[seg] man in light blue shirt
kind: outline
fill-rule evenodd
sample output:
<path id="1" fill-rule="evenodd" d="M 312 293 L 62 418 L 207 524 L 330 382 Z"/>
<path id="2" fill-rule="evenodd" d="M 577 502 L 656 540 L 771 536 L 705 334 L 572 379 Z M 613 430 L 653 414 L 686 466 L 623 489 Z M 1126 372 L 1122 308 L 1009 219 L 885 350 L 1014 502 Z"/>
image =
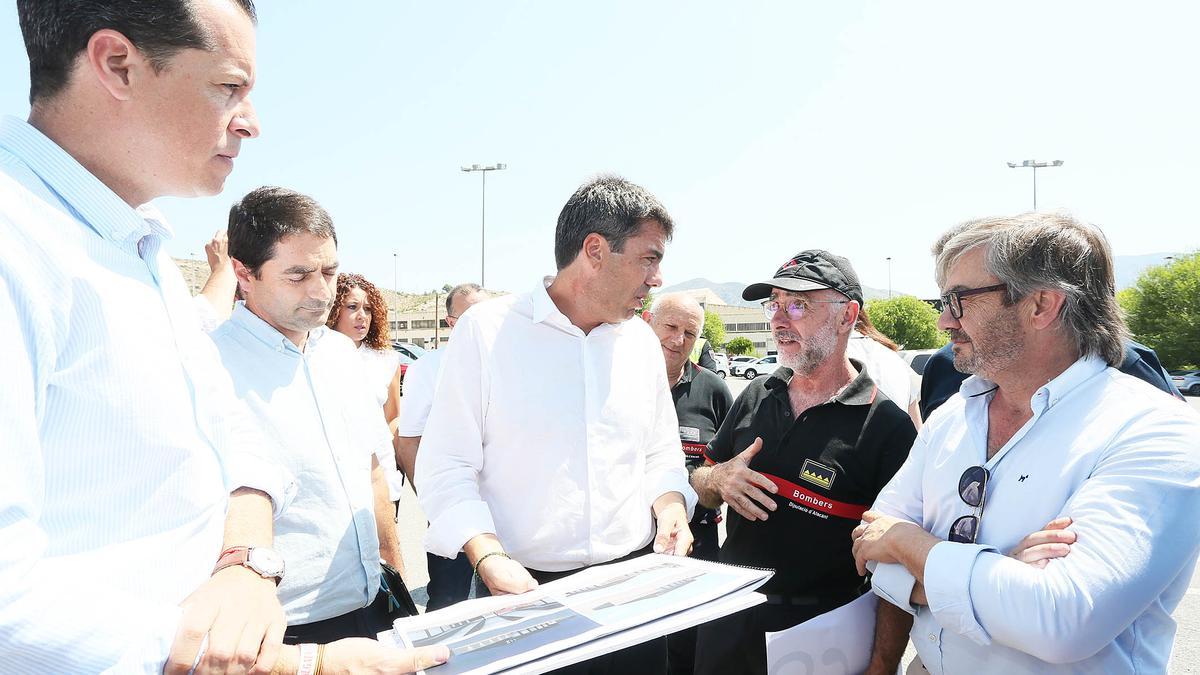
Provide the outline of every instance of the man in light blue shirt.
<path id="1" fill-rule="evenodd" d="M 324 325 L 336 292 L 337 262 L 336 233 L 328 213 L 311 198 L 283 188 L 266 187 L 253 190 L 232 207 L 228 232 L 229 250 L 245 301 L 237 303 L 231 318 L 211 335 L 233 380 L 238 401 L 282 447 L 281 461 L 300 481 L 296 497 L 275 523 L 275 547 L 288 563 L 288 572 L 278 590 L 289 623 L 285 643 L 328 642 L 348 637 L 371 637 L 390 627 L 386 601 L 372 605 L 380 588 L 380 559 L 395 563 L 400 556 L 386 480 L 374 453 L 391 451 L 391 437 L 353 341 Z"/>
<path id="2" fill-rule="evenodd" d="M 874 566 L 873 587 L 882 599 L 877 618 L 876 651 L 909 630 L 924 667 L 931 673 L 1166 673 L 1176 627 L 1171 615 L 1186 591 L 1200 548 L 1195 516 L 1200 509 L 1199 416 L 1183 403 L 1114 367 L 1122 362 L 1127 331 L 1116 302 L 1110 248 L 1100 232 L 1063 214 L 1031 214 L 969 222 L 948 231 L 934 247 L 944 308 L 939 327 L 950 332 L 956 369 L 975 374 L 926 421 L 908 458 L 854 533 L 859 570 Z"/>
<path id="3" fill-rule="evenodd" d="M 214 346 L 201 330 L 183 279 L 163 246 L 173 232 L 152 209 L 134 210 L 157 197 L 211 195 L 219 192 L 243 143 L 260 130 L 248 94 L 255 80 L 254 11 L 251 0 L 161 0 L 151 3 L 95 0 L 85 3 L 18 0 L 17 9 L 31 65 L 30 121 L 0 120 L 0 350 L 6 362 L 0 398 L 0 673 L 186 672 L 295 670 L 300 650 L 279 646 L 285 626 L 271 571 L 238 564 L 213 572 L 223 548 L 270 547 L 272 510 L 285 508 L 292 480 L 264 451 L 271 442 L 241 423 Z M 390 658 L 395 669 L 419 667 L 414 654 L 343 643 L 324 654 L 329 671 L 366 656 Z"/>

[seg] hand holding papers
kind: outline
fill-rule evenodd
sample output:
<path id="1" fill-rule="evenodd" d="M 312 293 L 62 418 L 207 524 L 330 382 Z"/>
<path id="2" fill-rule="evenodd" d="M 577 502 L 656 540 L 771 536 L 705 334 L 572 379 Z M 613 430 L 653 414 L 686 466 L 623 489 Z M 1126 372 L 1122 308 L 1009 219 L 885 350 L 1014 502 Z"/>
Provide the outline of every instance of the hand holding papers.
<path id="1" fill-rule="evenodd" d="M 379 635 L 381 641 L 403 647 L 419 647 L 444 643 L 452 653 L 448 663 L 430 671 L 439 675 L 481 674 L 516 668 L 515 672 L 539 672 L 585 659 L 600 653 L 585 647 L 603 638 L 605 651 L 635 644 L 757 604 L 762 598 L 751 592 L 771 577 L 772 572 L 740 568 L 688 558 L 653 554 L 623 562 L 592 567 L 524 594 L 475 599 L 424 615 L 396 620 L 393 630 Z M 741 595 L 745 601 L 735 602 Z"/>

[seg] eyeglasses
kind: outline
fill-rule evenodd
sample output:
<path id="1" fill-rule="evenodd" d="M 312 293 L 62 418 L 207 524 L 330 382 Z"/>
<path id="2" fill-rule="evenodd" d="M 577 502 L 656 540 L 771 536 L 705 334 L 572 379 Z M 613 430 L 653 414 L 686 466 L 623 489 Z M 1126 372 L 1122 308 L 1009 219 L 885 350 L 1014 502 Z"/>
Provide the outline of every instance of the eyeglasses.
<path id="1" fill-rule="evenodd" d="M 973 466 L 966 469 L 960 477 L 958 489 L 960 497 L 967 505 L 975 508 L 975 514 L 959 517 L 951 525 L 949 535 L 949 542 L 975 544 L 982 516 L 989 473 L 984 466 Z"/>
<path id="2" fill-rule="evenodd" d="M 770 321 L 780 309 L 784 309 L 789 317 L 794 320 L 799 320 L 812 311 L 812 304 L 846 304 L 849 300 L 822 300 L 800 299 L 785 299 L 786 305 L 776 300 L 769 300 L 762 303 L 765 316 Z"/>
<path id="3" fill-rule="evenodd" d="M 943 306 L 949 308 L 952 317 L 959 320 L 963 315 L 962 298 L 1003 289 L 1007 289 L 1007 285 L 1002 283 L 978 288 L 950 291 L 940 296 Z"/>

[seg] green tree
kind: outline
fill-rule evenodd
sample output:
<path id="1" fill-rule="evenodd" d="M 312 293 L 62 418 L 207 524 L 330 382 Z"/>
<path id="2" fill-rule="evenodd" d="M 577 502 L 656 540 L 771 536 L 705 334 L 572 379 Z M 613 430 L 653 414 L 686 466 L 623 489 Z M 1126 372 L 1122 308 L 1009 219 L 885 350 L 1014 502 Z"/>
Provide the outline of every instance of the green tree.
<path id="1" fill-rule="evenodd" d="M 642 313 L 650 311 L 654 300 L 654 296 L 652 292 L 647 292 L 647 294 L 644 298 L 642 303 L 641 312 Z"/>
<path id="2" fill-rule="evenodd" d="M 714 312 L 705 309 L 703 327 L 701 336 L 709 341 L 714 348 L 718 348 L 725 344 L 725 332 L 724 323 L 720 316 Z"/>
<path id="3" fill-rule="evenodd" d="M 752 355 L 755 351 L 753 342 L 747 338 L 738 336 L 732 339 L 725 345 L 726 352 L 729 356 L 748 355 Z"/>
<path id="4" fill-rule="evenodd" d="M 865 309 L 871 321 L 878 330 L 893 340 L 904 349 L 931 349 L 943 346 L 948 340 L 947 334 L 937 329 L 938 312 L 927 303 L 913 296 L 903 295 L 889 299 L 869 301 Z"/>
<path id="5" fill-rule="evenodd" d="M 1126 313 L 1129 328 L 1137 340 L 1153 348 L 1166 368 L 1194 368 L 1200 365 L 1200 252 L 1194 252 L 1169 264 L 1151 267 L 1141 274 L 1134 286 L 1118 294 L 1118 301 Z"/>

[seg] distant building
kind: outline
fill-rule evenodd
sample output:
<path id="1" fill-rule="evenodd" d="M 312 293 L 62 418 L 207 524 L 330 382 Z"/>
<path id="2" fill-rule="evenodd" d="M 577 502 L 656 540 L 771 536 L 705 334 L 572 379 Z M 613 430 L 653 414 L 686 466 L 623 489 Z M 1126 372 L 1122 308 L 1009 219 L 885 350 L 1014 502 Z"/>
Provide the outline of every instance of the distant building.
<path id="1" fill-rule="evenodd" d="M 776 353 L 776 345 L 767 320 L 761 308 L 757 306 L 749 307 L 728 305 L 714 292 L 708 288 L 700 288 L 680 292 L 694 297 L 706 311 L 710 311 L 718 315 L 724 324 L 726 341 L 739 337 L 745 337 L 752 342 L 758 355 L 763 356 Z"/>

